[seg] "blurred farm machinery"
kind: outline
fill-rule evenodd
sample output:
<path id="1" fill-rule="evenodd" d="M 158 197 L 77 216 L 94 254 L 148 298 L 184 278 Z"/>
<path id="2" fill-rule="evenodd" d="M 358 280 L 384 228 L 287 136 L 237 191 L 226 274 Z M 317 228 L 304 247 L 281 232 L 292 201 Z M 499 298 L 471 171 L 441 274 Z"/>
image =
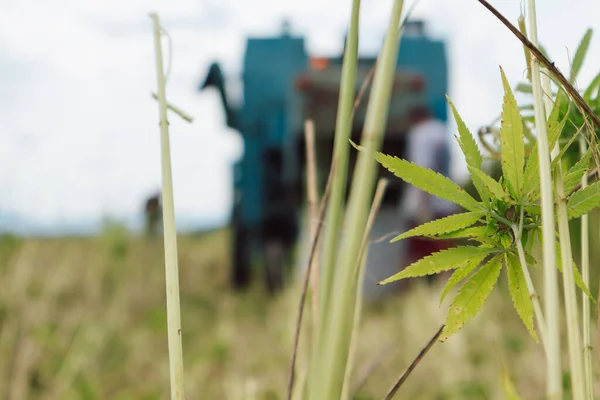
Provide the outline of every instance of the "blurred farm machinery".
<path id="1" fill-rule="evenodd" d="M 305 176 L 304 121 L 310 118 L 314 121 L 319 190 L 323 191 L 331 163 L 343 54 L 333 57 L 312 57 L 307 53 L 304 37 L 292 37 L 286 24 L 280 37 L 247 38 L 243 66 L 243 106 L 235 108 L 226 92 L 224 76 L 218 63 L 213 63 L 199 89 L 216 88 L 220 94 L 228 126 L 241 134 L 244 144 L 244 155 L 234 167 L 234 201 L 231 224 L 233 232 L 232 251 L 232 284 L 238 288 L 246 287 L 251 280 L 252 264 L 263 265 L 268 288 L 273 291 L 281 287 L 284 281 L 284 271 L 299 237 L 305 237 L 302 218 L 305 201 L 304 188 Z M 412 122 L 411 114 L 423 105 L 429 107 L 437 119 L 447 122 L 447 67 L 445 43 L 426 36 L 423 21 L 408 21 L 404 29 L 383 149 L 386 153 L 402 156 L 405 150 L 405 135 Z M 387 277 L 401 269 L 401 251 L 399 246 L 384 241 L 379 244 L 372 244 L 367 261 L 367 279 L 372 283 Z M 395 177 L 390 184 L 372 233 L 374 238 L 399 229 L 399 204 L 404 184 Z M 356 89 L 358 93 L 377 57 L 361 57 L 358 62 Z M 359 142 L 364 122 L 367 100 L 356 109 L 352 130 L 352 140 Z M 352 151 L 349 166 L 349 180 L 356 157 Z M 387 171 L 380 169 L 380 176 L 388 175 Z M 390 289 L 377 288 L 378 293 Z"/>

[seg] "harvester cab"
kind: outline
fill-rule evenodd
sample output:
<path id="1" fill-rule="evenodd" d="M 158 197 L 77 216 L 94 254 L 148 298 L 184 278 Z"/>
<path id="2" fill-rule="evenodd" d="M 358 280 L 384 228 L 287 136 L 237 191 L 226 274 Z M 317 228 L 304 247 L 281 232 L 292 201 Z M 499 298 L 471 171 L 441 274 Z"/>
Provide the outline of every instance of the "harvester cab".
<path id="1" fill-rule="evenodd" d="M 308 56 L 303 38 L 292 36 L 285 24 L 281 36 L 247 39 L 243 65 L 243 106 L 234 110 L 225 90 L 225 80 L 218 64 L 211 64 L 207 77 L 198 90 L 213 87 L 218 88 L 225 111 L 227 125 L 240 132 L 244 143 L 244 156 L 234 167 L 234 202 L 232 216 L 232 277 L 234 286 L 243 287 L 249 284 L 253 265 L 261 266 L 269 288 L 274 291 L 283 285 L 285 266 L 290 264 L 290 257 L 299 238 L 306 238 L 304 207 L 305 170 L 304 121 L 309 118 L 314 122 L 320 192 L 324 190 L 331 162 L 343 58 L 339 55 L 329 58 Z M 446 121 L 447 66 L 444 43 L 426 37 L 422 21 L 408 21 L 402 37 L 388 120 L 382 151 L 402 157 L 405 146 L 405 134 L 411 125 L 411 112 L 420 106 L 427 105 L 438 119 Z M 370 251 L 366 266 L 370 282 L 398 268 L 401 256 L 395 246 L 386 241 L 378 245 L 382 250 Z M 398 203 L 404 186 L 399 179 L 392 179 L 379 216 L 388 224 L 374 226 L 374 235 L 395 230 L 394 221 L 398 220 Z M 369 94 L 369 88 L 355 112 L 351 138 L 358 144 L 362 131 Z M 376 61 L 376 57 L 359 57 L 356 84 L 357 94 Z M 356 152 L 351 150 L 348 173 L 351 180 Z M 380 169 L 380 177 L 388 172 Z"/>

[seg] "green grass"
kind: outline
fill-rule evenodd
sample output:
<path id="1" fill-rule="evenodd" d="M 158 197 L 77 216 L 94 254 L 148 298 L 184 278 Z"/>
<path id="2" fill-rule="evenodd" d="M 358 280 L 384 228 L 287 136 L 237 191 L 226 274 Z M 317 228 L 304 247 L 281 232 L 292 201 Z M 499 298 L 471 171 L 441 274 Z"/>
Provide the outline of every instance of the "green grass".
<path id="1" fill-rule="evenodd" d="M 161 237 L 154 240 L 131 237 L 116 228 L 97 238 L 33 239 L 4 238 L 0 243 L 0 398 L 59 399 L 163 399 L 169 396 L 169 380 L 164 279 L 164 256 Z M 185 381 L 187 399 L 284 399 L 299 287 L 295 286 L 275 299 L 268 298 L 259 283 L 245 294 L 235 294 L 228 286 L 228 230 L 223 230 L 199 237 L 179 237 L 179 259 Z M 521 395 L 526 399 L 535 398 L 544 388 L 543 351 L 528 335 L 511 304 L 505 277 L 501 276 L 500 290 L 494 291 L 480 314 L 457 335 L 434 347 L 400 391 L 398 398 L 423 399 L 501 399 L 501 360 L 506 363 Z M 380 399 L 444 320 L 449 299 L 439 308 L 439 298 L 444 282 L 431 289 L 416 281 L 405 294 L 379 304 L 366 306 L 357 342 L 354 383 L 372 362 L 378 360 L 382 363 L 367 379 L 355 399 Z"/>

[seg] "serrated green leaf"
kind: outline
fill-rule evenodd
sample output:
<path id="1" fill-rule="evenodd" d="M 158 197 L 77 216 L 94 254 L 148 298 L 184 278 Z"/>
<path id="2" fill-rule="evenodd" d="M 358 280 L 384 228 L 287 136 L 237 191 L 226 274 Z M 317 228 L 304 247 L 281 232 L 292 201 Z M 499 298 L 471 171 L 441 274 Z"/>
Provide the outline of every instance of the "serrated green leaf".
<path id="1" fill-rule="evenodd" d="M 411 277 L 420 277 L 458 268 L 473 259 L 490 254 L 496 250 L 492 248 L 485 248 L 473 246 L 459 246 L 439 251 L 423 258 L 413 263 L 400 272 L 378 283 L 380 285 Z"/>
<path id="2" fill-rule="evenodd" d="M 449 309 L 444 329 L 440 338 L 442 342 L 462 328 L 464 324 L 476 316 L 489 296 L 497 281 L 502 267 L 502 255 L 496 255 L 476 272 L 463 286 L 454 299 Z"/>
<path id="3" fill-rule="evenodd" d="M 479 182 L 480 185 L 487 190 L 489 196 L 506 202 L 509 202 L 511 199 L 508 193 L 504 189 L 500 183 L 488 175 L 480 169 L 469 166 L 468 168 L 471 173 L 474 182 Z"/>
<path id="4" fill-rule="evenodd" d="M 573 84 L 581 68 L 591 40 L 592 34 L 592 29 L 588 28 L 581 41 L 576 51 L 575 55 L 573 59 L 569 81 L 572 85 Z"/>
<path id="5" fill-rule="evenodd" d="M 457 204 L 470 211 L 481 211 L 482 207 L 480 203 L 454 182 L 448 178 L 434 171 L 415 164 L 402 159 L 377 152 L 376 159 L 381 165 L 406 182 L 428 193 Z M 363 147 L 351 142 L 354 147 L 362 152 Z"/>
<path id="6" fill-rule="evenodd" d="M 533 305 L 527 286 L 523 270 L 518 257 L 513 253 L 506 253 L 505 257 L 507 268 L 507 274 L 509 286 L 509 290 L 513 301 L 514 306 L 519 316 L 534 339 L 539 344 L 539 340 L 535 332 L 533 318 Z"/>
<path id="7" fill-rule="evenodd" d="M 450 106 L 456 121 L 459 134 L 457 140 L 463 152 L 468 166 L 472 166 L 476 168 L 480 168 L 483 160 L 478 146 L 472 134 L 462 119 L 449 97 L 446 96 L 448 102 Z M 484 190 L 479 183 L 475 182 L 474 183 L 475 188 L 485 203 L 489 200 Z"/>
<path id="8" fill-rule="evenodd" d="M 587 171 L 590 165 L 591 158 L 593 153 L 591 147 L 579 161 L 568 170 L 564 178 L 564 190 L 567 196 L 571 193 L 580 182 L 583 176 Z"/>
<path id="9" fill-rule="evenodd" d="M 437 236 L 441 234 L 452 232 L 468 227 L 476 223 L 484 214 L 483 212 L 467 212 L 465 213 L 455 214 L 426 223 L 412 229 L 398 236 L 391 240 L 391 243 L 407 238 L 415 236 Z"/>
<path id="10" fill-rule="evenodd" d="M 445 297 L 452 288 L 458 283 L 467 277 L 473 271 L 478 267 L 487 255 L 482 255 L 481 257 L 477 257 L 472 259 L 467 263 L 456 270 L 449 279 L 442 293 L 440 300 L 440 306 L 443 301 Z"/>
<path id="11" fill-rule="evenodd" d="M 476 240 L 482 241 L 490 244 L 489 234 L 488 236 L 487 226 L 477 226 L 473 227 L 470 227 L 452 232 L 441 234 L 435 236 L 431 236 L 425 235 L 423 236 L 434 238 L 442 239 L 465 238 L 476 238 Z"/>
<path id="12" fill-rule="evenodd" d="M 448 102 L 450 106 L 456 121 L 459 134 L 458 142 L 465 156 L 466 161 L 468 165 L 480 168 L 482 164 L 482 156 L 478 146 L 473 136 L 462 119 L 455 107 L 448 96 L 446 96 Z"/>
<path id="13" fill-rule="evenodd" d="M 575 192 L 568 198 L 567 207 L 568 215 L 569 219 L 577 218 L 590 212 L 600 206 L 600 182 L 596 182 Z"/>
<path id="14" fill-rule="evenodd" d="M 596 303 L 596 301 L 584 282 L 579 270 L 576 265 L 574 261 L 572 261 L 574 278 L 577 287 L 578 287 L 589 297 L 592 302 Z M 555 241 L 556 255 L 556 260 L 557 268 L 559 272 L 563 273 L 562 260 L 562 255 L 559 241 Z"/>
<path id="15" fill-rule="evenodd" d="M 524 167 L 524 148 L 523 125 L 522 119 L 519 108 L 503 70 L 500 68 L 505 93 L 503 105 L 501 126 L 500 131 L 502 155 L 502 171 L 505 178 L 510 189 L 514 191 L 513 195 L 519 200 L 522 196 Z"/>

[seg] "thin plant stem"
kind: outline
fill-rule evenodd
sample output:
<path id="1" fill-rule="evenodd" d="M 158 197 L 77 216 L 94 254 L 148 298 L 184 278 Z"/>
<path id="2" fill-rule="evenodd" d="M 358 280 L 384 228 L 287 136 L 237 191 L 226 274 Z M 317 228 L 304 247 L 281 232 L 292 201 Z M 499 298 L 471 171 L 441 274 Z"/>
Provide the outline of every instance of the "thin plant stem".
<path id="1" fill-rule="evenodd" d="M 184 120 L 189 123 L 193 123 L 193 117 L 189 115 L 189 114 L 182 110 L 180 108 L 169 103 L 167 103 L 167 109 L 175 113 L 181 117 Z M 158 100 L 158 98 L 157 94 L 153 93 L 151 93 L 152 98 L 156 100 Z"/>
<path id="2" fill-rule="evenodd" d="M 594 382 L 592 358 L 591 326 L 590 305 L 590 298 L 584 293 L 582 293 L 583 333 L 584 361 L 584 367 L 586 383 L 586 399 L 594 399 Z M 588 288 L 590 283 L 589 256 L 589 214 L 586 214 L 581 217 L 581 250 L 582 278 L 584 283 Z M 579 137 L 580 153 L 582 158 L 588 148 L 584 137 Z M 584 188 L 588 186 L 588 178 L 585 173 L 581 180 L 581 187 Z"/>
<path id="3" fill-rule="evenodd" d="M 409 376 L 419 363 L 425 356 L 433 346 L 438 340 L 442 333 L 444 329 L 445 325 L 442 325 L 429 341 L 425 347 L 423 348 L 405 371 L 398 380 L 388 392 L 386 395 L 385 400 L 391 400 L 395 395 L 402 385 L 407 380 Z"/>
<path id="4" fill-rule="evenodd" d="M 315 232 L 311 246 L 307 269 L 304 277 L 301 295 L 298 308 L 298 314 L 295 328 L 295 332 L 292 355 L 288 377 L 287 399 L 290 400 L 292 396 L 294 383 L 295 371 L 295 363 L 296 361 L 302 322 L 305 300 L 308 289 L 311 273 L 311 271 L 317 251 L 317 245 L 319 241 L 322 230 L 322 224 L 319 223 Z M 327 208 L 330 192 L 330 187 L 331 179 L 335 171 L 335 163 L 331 169 L 329 178 L 322 201 L 318 221 L 322 221 L 324 219 Z"/>
<path id="5" fill-rule="evenodd" d="M 569 360 L 572 385 L 571 385 L 573 400 L 585 399 L 586 386 L 583 365 L 583 352 L 581 342 L 582 337 L 579 326 L 579 319 L 576 288 L 573 268 L 571 243 L 567 209 L 567 202 L 564 187 L 564 179 L 561 161 L 557 160 L 554 176 L 559 237 L 563 270 L 563 286 L 566 314 L 567 335 L 569 351 Z M 553 104 L 550 96 L 551 88 L 549 75 L 543 71 L 543 90 L 549 94 L 543 98 L 547 115 L 551 112 Z M 553 157 L 557 157 L 561 152 L 558 140 L 552 152 Z"/>
<path id="6" fill-rule="evenodd" d="M 344 56 L 341 75 L 341 83 L 334 139 L 334 145 L 332 161 L 336 166 L 335 175 L 331 175 L 331 194 L 325 223 L 326 227 L 324 232 L 322 262 L 319 281 L 317 335 L 312 347 L 312 360 L 318 360 L 323 351 L 324 342 L 326 334 L 325 325 L 329 318 L 330 302 L 330 297 L 332 290 L 336 254 L 339 247 L 339 238 L 340 226 L 344 208 L 346 191 L 349 148 L 348 141 L 351 137 L 353 109 L 356 81 L 358 50 L 358 40 L 360 0 L 353 0 L 350 24 Z M 316 362 L 310 366 L 309 381 L 311 388 L 321 387 L 320 382 L 326 372 L 321 371 L 321 363 Z"/>
<path id="7" fill-rule="evenodd" d="M 527 264 L 524 250 L 521 239 L 521 232 L 514 224 L 512 228 L 515 235 L 515 241 L 517 246 L 517 250 L 521 266 L 525 279 L 528 291 L 533 304 L 534 312 L 538 325 L 542 344 L 547 354 L 548 351 L 547 346 L 547 340 L 546 323 L 537 292 L 536 292 Z M 523 218 L 521 215 L 521 222 Z"/>
<path id="8" fill-rule="evenodd" d="M 558 283 L 558 277 L 556 261 L 555 240 L 554 203 L 553 197 L 546 115 L 544 106 L 539 57 L 532 57 L 531 61 L 532 81 L 532 87 L 534 99 L 534 110 L 538 141 L 538 158 L 540 174 L 541 210 L 543 246 L 544 278 L 545 297 L 546 335 L 545 344 L 547 361 L 546 366 L 546 392 L 548 400 L 562 400 L 562 376 L 560 356 L 559 298 Z M 530 39 L 534 46 L 538 44 L 535 5 L 534 0 L 528 0 L 529 11 Z"/>
<path id="9" fill-rule="evenodd" d="M 477 0 L 502 22 L 530 51 L 536 60 L 552 73 L 556 81 L 562 85 L 565 90 L 574 101 L 593 122 L 596 127 L 600 130 L 600 117 L 595 114 L 579 93 L 568 80 L 560 71 L 553 62 L 549 61 L 537 47 L 537 28 L 534 28 L 536 32 L 532 32 L 536 40 L 529 40 L 498 11 L 490 3 L 485 0 Z M 536 23 L 532 24 L 532 30 Z M 530 16 L 530 24 L 531 22 L 531 14 Z"/>
<path id="10" fill-rule="evenodd" d="M 162 158 L 162 180 L 163 188 L 162 193 L 165 257 L 166 291 L 168 334 L 168 343 L 170 367 L 171 395 L 171 400 L 184 400 L 184 393 L 183 354 L 182 350 L 179 284 L 178 267 L 177 242 L 174 209 L 173 189 L 167 114 L 167 105 L 161 43 L 161 28 L 157 14 L 153 12 L 152 17 L 154 25 L 154 41 L 156 53 L 156 62 L 160 123 Z"/>
<path id="11" fill-rule="evenodd" d="M 373 224 L 381 205 L 382 200 L 389 181 L 385 178 L 380 178 L 378 183 L 373 202 L 369 215 L 366 228 L 364 232 L 359 255 L 357 261 L 360 265 L 357 266 L 355 309 L 354 322 L 352 329 L 350 344 L 350 348 L 343 387 L 341 399 L 345 400 L 350 398 L 351 382 L 351 378 L 354 365 L 356 339 L 358 334 L 363 301 L 363 280 L 367 256 L 368 252 L 369 240 Z"/>
<path id="12" fill-rule="evenodd" d="M 315 140 L 315 134 L 314 121 L 308 119 L 305 123 L 305 138 L 306 146 L 307 168 L 306 172 L 307 176 L 307 193 L 309 209 L 309 217 L 310 237 L 315 237 L 319 222 L 319 213 L 317 179 Z M 310 280 L 311 286 L 312 313 L 313 321 L 313 332 L 316 332 L 318 313 L 318 295 L 319 259 L 315 256 L 311 270 Z M 319 254 L 319 243 L 317 243 L 315 252 Z"/>

